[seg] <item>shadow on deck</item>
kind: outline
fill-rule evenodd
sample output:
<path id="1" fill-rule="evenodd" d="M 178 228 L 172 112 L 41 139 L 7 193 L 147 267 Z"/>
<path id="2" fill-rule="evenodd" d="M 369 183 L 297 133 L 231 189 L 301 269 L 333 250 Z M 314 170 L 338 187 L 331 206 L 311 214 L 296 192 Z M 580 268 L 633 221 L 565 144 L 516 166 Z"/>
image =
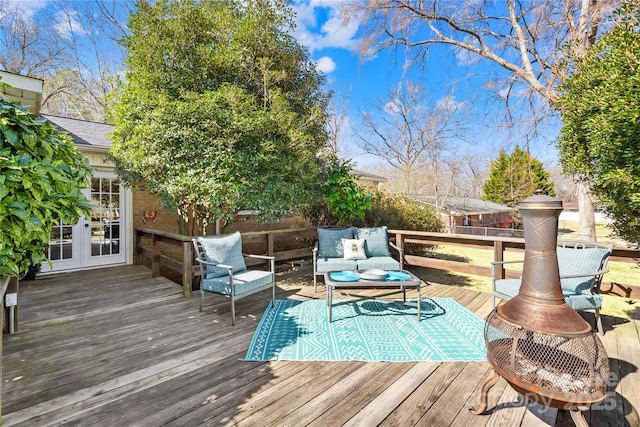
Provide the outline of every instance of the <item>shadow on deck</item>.
<path id="1" fill-rule="evenodd" d="M 185 300 L 180 286 L 163 277 L 152 278 L 149 268 L 138 266 L 127 266 L 40 277 L 34 281 L 20 283 L 20 322 L 17 334 L 4 336 L 2 407 L 3 425 L 45 426 L 50 425 L 151 426 L 242 425 L 395 426 L 572 425 L 564 412 L 534 406 L 529 409 L 503 379 L 491 390 L 489 414 L 470 415 L 465 404 L 477 402 L 479 387 L 490 374 L 488 362 L 427 363 L 301 362 L 241 362 L 257 324 L 267 304 L 268 291 L 237 302 L 237 326 L 231 327 L 229 303 L 222 297 L 207 294 L 203 313 L 198 312 L 199 293 Z M 591 409 L 587 417 L 591 425 L 638 426 L 640 342 L 638 321 L 604 317 L 607 332 L 603 339 L 612 363 L 612 389 L 606 407 Z M 311 269 L 305 267 L 277 274 L 277 299 L 324 298 L 324 292 L 313 293 Z M 489 295 L 449 286 L 432 285 L 422 288 L 426 296 L 450 296 L 483 318 L 492 310 Z"/>

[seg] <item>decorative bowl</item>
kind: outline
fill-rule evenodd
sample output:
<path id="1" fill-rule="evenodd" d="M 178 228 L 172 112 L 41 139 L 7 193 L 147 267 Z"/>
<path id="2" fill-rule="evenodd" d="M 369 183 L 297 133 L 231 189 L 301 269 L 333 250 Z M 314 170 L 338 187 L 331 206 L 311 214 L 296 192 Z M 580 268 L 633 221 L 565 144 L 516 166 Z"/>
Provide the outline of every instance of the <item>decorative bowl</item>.
<path id="1" fill-rule="evenodd" d="M 379 269 L 367 269 L 365 270 L 359 270 L 358 272 L 360 276 L 361 279 L 370 280 L 384 280 L 387 274 L 387 271 Z"/>

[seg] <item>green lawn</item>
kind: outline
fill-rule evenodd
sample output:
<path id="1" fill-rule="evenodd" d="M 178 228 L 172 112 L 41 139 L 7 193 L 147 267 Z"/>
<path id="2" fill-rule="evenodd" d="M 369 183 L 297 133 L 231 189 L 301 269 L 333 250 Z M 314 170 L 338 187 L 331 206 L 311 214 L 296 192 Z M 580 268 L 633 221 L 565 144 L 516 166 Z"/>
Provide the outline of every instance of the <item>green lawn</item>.
<path id="1" fill-rule="evenodd" d="M 491 278 L 481 276 L 423 268 L 411 268 L 418 276 L 428 281 L 456 286 L 461 286 L 481 292 L 491 293 Z M 467 262 L 472 265 L 485 266 L 489 267 L 493 258 L 493 249 L 487 249 L 456 246 L 439 246 L 433 249 L 433 256 L 437 258 Z M 636 263 L 611 261 L 607 264 L 610 271 L 604 276 L 605 289 L 609 287 L 605 284 L 613 282 L 636 286 L 640 285 L 640 268 Z M 604 295 L 602 313 L 608 315 L 638 319 L 640 320 L 640 301 L 612 295 Z M 523 259 L 524 251 L 506 250 L 504 256 L 505 261 Z M 505 267 L 520 271 L 522 266 L 510 266 Z M 563 228 L 567 229 L 571 225 L 564 222 Z M 599 233 L 609 232 L 599 227 Z M 607 239 L 598 237 L 598 241 L 603 242 Z M 572 225 L 577 228 L 577 224 Z"/>

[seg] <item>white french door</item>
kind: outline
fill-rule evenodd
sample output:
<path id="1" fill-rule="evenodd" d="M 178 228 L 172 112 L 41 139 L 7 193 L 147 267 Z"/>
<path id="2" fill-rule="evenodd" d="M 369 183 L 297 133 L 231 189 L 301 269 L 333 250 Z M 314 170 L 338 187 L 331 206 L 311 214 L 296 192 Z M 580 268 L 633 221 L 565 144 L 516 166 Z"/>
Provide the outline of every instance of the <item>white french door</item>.
<path id="1" fill-rule="evenodd" d="M 126 239 L 125 190 L 114 173 L 96 172 L 91 181 L 90 189 L 85 191 L 85 195 L 90 200 L 93 207 L 91 218 L 82 217 L 77 224 L 58 224 L 53 227 L 50 238 L 48 250 L 48 257 L 51 262 L 52 268 L 45 262 L 42 266 L 42 272 L 73 270 L 104 265 L 124 263 L 126 259 Z"/>

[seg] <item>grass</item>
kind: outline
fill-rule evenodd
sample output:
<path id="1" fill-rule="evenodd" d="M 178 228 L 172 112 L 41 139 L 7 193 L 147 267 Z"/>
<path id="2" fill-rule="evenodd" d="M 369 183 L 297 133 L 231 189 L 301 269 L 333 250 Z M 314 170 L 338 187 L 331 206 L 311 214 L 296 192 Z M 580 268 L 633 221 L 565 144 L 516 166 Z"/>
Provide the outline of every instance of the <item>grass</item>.
<path id="1" fill-rule="evenodd" d="M 412 268 L 415 274 L 425 280 L 450 285 L 459 286 L 481 292 L 491 293 L 491 277 L 451 272 L 426 268 Z M 493 249 L 486 249 L 474 247 L 447 245 L 434 248 L 432 256 L 441 259 L 463 261 L 472 265 L 489 266 L 493 260 Z M 610 271 L 604 276 L 604 284 L 603 289 L 608 289 L 610 283 L 615 282 L 628 285 L 640 286 L 640 268 L 636 263 L 611 261 L 607 264 Z M 603 295 L 604 300 L 601 312 L 605 315 L 636 319 L 640 320 L 640 300 L 611 295 Z M 504 261 L 522 260 L 524 256 L 524 251 L 506 250 L 504 254 Z M 601 226 L 597 229 L 598 241 L 603 242 L 608 241 L 604 234 L 609 232 L 605 227 Z M 563 221 L 562 228 L 565 232 L 577 229 L 577 223 L 571 223 Z M 522 265 L 506 265 L 505 268 L 521 271 Z M 562 236 L 569 239 L 573 233 Z"/>

